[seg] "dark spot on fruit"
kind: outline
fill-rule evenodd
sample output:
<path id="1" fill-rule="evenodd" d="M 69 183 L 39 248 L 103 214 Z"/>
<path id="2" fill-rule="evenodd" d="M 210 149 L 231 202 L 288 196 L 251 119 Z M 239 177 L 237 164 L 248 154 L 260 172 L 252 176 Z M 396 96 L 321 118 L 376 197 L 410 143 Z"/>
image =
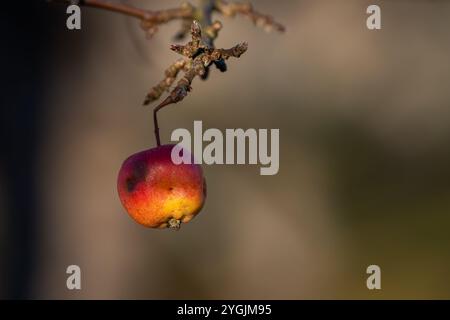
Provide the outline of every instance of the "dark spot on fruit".
<path id="1" fill-rule="evenodd" d="M 129 176 L 126 180 L 127 191 L 129 192 L 133 192 L 139 182 L 144 181 L 146 176 L 147 170 L 144 164 L 142 163 L 137 163 L 134 167 L 130 177 Z"/>
<path id="2" fill-rule="evenodd" d="M 203 194 L 206 199 L 207 194 L 207 190 L 206 179 L 203 179 Z"/>
<path id="3" fill-rule="evenodd" d="M 170 186 L 169 191 L 173 191 L 173 189 L 175 188 L 171 187 Z"/>
<path id="4" fill-rule="evenodd" d="M 135 178 L 134 180 L 134 177 L 130 177 L 126 179 L 127 190 L 128 192 L 132 192 L 134 189 L 137 183 Z"/>

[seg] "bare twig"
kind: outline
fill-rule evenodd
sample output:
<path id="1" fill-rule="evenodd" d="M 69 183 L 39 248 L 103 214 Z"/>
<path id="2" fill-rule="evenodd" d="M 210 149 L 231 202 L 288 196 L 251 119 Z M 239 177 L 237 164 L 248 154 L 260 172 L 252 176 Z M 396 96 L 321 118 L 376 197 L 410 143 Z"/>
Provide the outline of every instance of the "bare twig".
<path id="1" fill-rule="evenodd" d="M 96 8 L 118 13 L 137 18 L 141 20 L 141 27 L 146 33 L 148 37 L 151 37 L 157 30 L 158 25 L 163 24 L 178 19 L 193 19 L 194 11 L 194 7 L 187 3 L 182 4 L 179 8 L 177 8 L 155 11 L 147 10 L 135 7 L 130 5 L 102 0 L 80 0 L 77 5 Z M 72 4 L 72 0 L 50 0 L 54 2 L 60 2 L 68 4 Z"/>
<path id="2" fill-rule="evenodd" d="M 254 24 L 263 28 L 267 31 L 276 30 L 280 32 L 285 32 L 285 27 L 281 24 L 277 22 L 269 15 L 262 14 L 254 10 L 250 3 L 229 2 L 222 0 L 215 0 L 215 9 L 221 13 L 226 16 L 233 17 L 237 14 L 241 14 L 247 17 L 252 20 Z"/>
<path id="3" fill-rule="evenodd" d="M 138 18 L 143 20 L 147 19 L 154 14 L 153 12 L 133 7 L 129 5 L 101 0 L 81 0 L 77 4 L 84 6 L 102 9 L 119 13 Z M 65 2 L 73 2 L 69 0 Z"/>
<path id="4" fill-rule="evenodd" d="M 198 5 L 194 6 L 186 2 L 177 8 L 157 11 L 152 11 L 134 7 L 123 3 L 116 3 L 105 0 L 79 0 L 77 4 L 97 8 L 119 13 L 139 19 L 143 29 L 150 38 L 158 30 L 158 26 L 174 20 L 181 20 L 182 24 L 181 29 L 176 35 L 176 39 L 183 39 L 190 31 L 192 40 L 185 45 L 172 45 L 171 49 L 184 57 L 171 65 L 166 69 L 164 79 L 151 89 L 145 98 L 144 105 L 148 105 L 152 102 L 158 100 L 165 91 L 169 91 L 181 71 L 183 76 L 171 92 L 153 111 L 153 117 L 157 144 L 160 145 L 160 141 L 157 112 L 165 106 L 176 103 L 184 99 L 191 89 L 192 82 L 198 75 L 203 81 L 207 78 L 211 64 L 216 66 L 223 73 L 228 69 L 225 61 L 231 57 L 239 58 L 247 49 L 247 43 L 241 43 L 229 49 L 215 49 L 214 42 L 222 28 L 222 24 L 218 21 L 212 21 L 212 14 L 216 12 L 226 16 L 233 17 L 239 14 L 250 18 L 255 25 L 263 27 L 266 31 L 276 30 L 281 32 L 285 30 L 284 26 L 275 21 L 271 16 L 262 14 L 254 10 L 250 3 L 228 2 L 224 0 L 198 0 Z M 71 4 L 72 0 L 48 0 L 50 1 Z"/>
<path id="5" fill-rule="evenodd" d="M 198 0 L 200 5 L 194 6 L 186 2 L 177 8 L 155 11 L 147 10 L 129 5 L 105 0 L 79 0 L 78 4 L 83 6 L 96 8 L 114 12 L 137 18 L 141 21 L 141 26 L 148 36 L 152 36 L 158 29 L 159 25 L 175 20 L 182 20 L 182 25 L 181 29 L 176 35 L 177 39 L 182 40 L 189 32 L 190 26 L 193 20 L 198 20 L 204 31 L 205 35 L 211 42 L 218 36 L 213 25 L 217 22 L 212 23 L 212 13 L 217 12 L 229 17 L 234 17 L 238 14 L 244 15 L 253 21 L 255 25 L 263 27 L 266 31 L 275 30 L 282 32 L 285 31 L 285 27 L 281 24 L 277 22 L 269 15 L 262 14 L 254 10 L 251 4 L 247 3 L 233 2 L 228 2 L 224 0 Z M 71 4 L 73 0 L 47 0 L 53 2 L 57 2 Z M 213 29 L 209 30 L 210 25 Z"/>
<path id="6" fill-rule="evenodd" d="M 165 72 L 165 78 L 157 85 L 151 89 L 147 95 L 145 102 L 144 100 L 144 106 L 160 98 L 161 95 L 170 88 L 173 83 L 181 70 L 186 66 L 186 60 L 180 59 L 171 65 Z"/>
<path id="7" fill-rule="evenodd" d="M 191 28 L 191 34 L 192 40 L 185 45 L 172 45 L 171 49 L 187 58 L 187 60 L 179 60 L 166 70 L 166 77 L 156 86 L 151 89 L 144 102 L 144 106 L 159 98 L 164 91 L 168 89 L 173 82 L 180 71 L 184 71 L 184 76 L 180 79 L 175 87 L 167 97 L 154 109 L 153 116 L 155 130 L 155 134 L 158 146 L 160 145 L 160 139 L 158 122 L 157 117 L 157 112 L 164 107 L 168 105 L 177 103 L 184 99 L 191 90 L 191 86 L 192 82 L 196 76 L 202 76 L 207 72 L 207 68 L 213 63 L 229 59 L 231 57 L 239 58 L 247 50 L 248 46 L 245 42 L 237 45 L 229 49 L 217 49 L 210 47 L 203 41 L 201 27 L 197 21 L 193 21 Z"/>

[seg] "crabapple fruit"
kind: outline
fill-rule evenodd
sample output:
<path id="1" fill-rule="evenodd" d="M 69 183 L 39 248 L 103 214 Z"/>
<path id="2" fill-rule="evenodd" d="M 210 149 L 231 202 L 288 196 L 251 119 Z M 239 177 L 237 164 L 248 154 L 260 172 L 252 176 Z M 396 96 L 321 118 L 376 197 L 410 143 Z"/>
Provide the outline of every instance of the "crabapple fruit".
<path id="1" fill-rule="evenodd" d="M 128 214 L 139 224 L 152 228 L 168 228 L 179 229 L 181 223 L 187 223 L 199 213 L 203 206 L 206 196 L 206 185 L 201 166 L 191 161 L 191 164 L 174 164 L 171 157 L 172 150 L 176 145 L 164 145 L 137 153 L 125 160 L 120 169 L 117 186 L 120 199 Z M 183 153 L 189 151 L 182 149 Z"/>

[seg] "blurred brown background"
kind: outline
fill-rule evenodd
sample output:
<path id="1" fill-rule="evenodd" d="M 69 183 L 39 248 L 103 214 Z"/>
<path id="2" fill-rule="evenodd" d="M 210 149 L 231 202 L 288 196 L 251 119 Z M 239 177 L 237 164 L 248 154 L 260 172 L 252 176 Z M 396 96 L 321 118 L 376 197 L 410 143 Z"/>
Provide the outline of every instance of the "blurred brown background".
<path id="1" fill-rule="evenodd" d="M 11 200 L 7 182 L 0 185 L 0 243 L 2 251 L 0 296 L 9 297 L 80 299 L 178 299 L 450 298 L 450 102 L 450 3 L 445 1 L 332 1 L 325 0 L 271 1 L 251 1 L 259 11 L 269 13 L 288 27 L 286 34 L 266 33 L 244 18 L 231 19 L 217 16 L 225 25 L 215 45 L 225 48 L 246 40 L 250 50 L 238 60 L 229 60 L 229 72 L 222 74 L 214 69 L 208 81 L 194 80 L 192 93 L 181 103 L 164 109 L 159 115 L 163 141 L 168 142 L 174 128 L 192 128 L 193 120 L 203 120 L 203 128 L 280 128 L 280 170 L 277 176 L 260 176 L 257 166 L 204 166 L 208 187 L 208 199 L 201 215 L 177 232 L 146 229 L 134 223 L 121 207 L 116 190 L 117 173 L 123 160 L 133 153 L 154 146 L 151 108 L 140 107 L 148 89 L 160 80 L 166 67 L 179 56 L 168 50 L 180 23 L 164 24 L 152 40 L 146 40 L 135 19 L 90 8 L 82 8 L 82 31 L 68 31 L 65 27 L 65 6 L 45 5 L 46 28 L 40 25 L 34 30 L 23 28 L 21 35 L 31 32 L 41 35 L 35 45 L 40 48 L 39 109 L 34 111 L 36 128 L 24 141 L 38 137 L 34 150 L 32 177 L 10 169 L 2 160 L 1 181 L 21 176 L 18 190 L 32 181 L 33 214 L 20 221 Z M 382 31 L 369 31 L 366 27 L 366 7 L 372 3 L 382 6 Z M 366 289 L 366 267 L 372 264 L 381 265 L 383 290 L 375 292 Z M 75 264 L 82 268 L 82 291 L 66 290 L 66 266 Z M 177 6 L 180 1 L 128 1 L 138 7 L 161 9 Z M 17 136 L 4 129 L 5 139 L 17 150 L 21 148 Z M 16 96 L 3 105 L 8 110 L 18 104 Z M 17 252 L 28 252 L 30 260 L 17 259 Z M 24 128 L 23 114 L 13 119 Z M 24 77 L 39 71 L 22 69 Z M 4 121 L 9 122 L 10 111 L 4 111 Z M 14 38 L 19 45 L 28 39 Z M 34 234 L 30 240 L 24 232 Z"/>

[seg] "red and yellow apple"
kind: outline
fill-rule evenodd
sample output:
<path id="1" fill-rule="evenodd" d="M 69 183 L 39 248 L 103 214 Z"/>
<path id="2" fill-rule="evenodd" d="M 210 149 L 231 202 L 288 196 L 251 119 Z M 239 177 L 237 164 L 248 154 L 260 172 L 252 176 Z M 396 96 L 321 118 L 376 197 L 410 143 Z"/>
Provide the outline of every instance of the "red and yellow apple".
<path id="1" fill-rule="evenodd" d="M 172 150 L 176 145 L 164 145 L 137 153 L 124 161 L 119 173 L 117 186 L 120 199 L 128 214 L 138 223 L 147 227 L 156 228 L 171 228 L 178 229 L 182 223 L 187 223 L 199 213 L 203 206 L 206 196 L 206 185 L 201 166 L 191 161 L 191 164 L 174 164 L 171 157 Z M 183 153 L 188 151 L 183 149 Z"/>

